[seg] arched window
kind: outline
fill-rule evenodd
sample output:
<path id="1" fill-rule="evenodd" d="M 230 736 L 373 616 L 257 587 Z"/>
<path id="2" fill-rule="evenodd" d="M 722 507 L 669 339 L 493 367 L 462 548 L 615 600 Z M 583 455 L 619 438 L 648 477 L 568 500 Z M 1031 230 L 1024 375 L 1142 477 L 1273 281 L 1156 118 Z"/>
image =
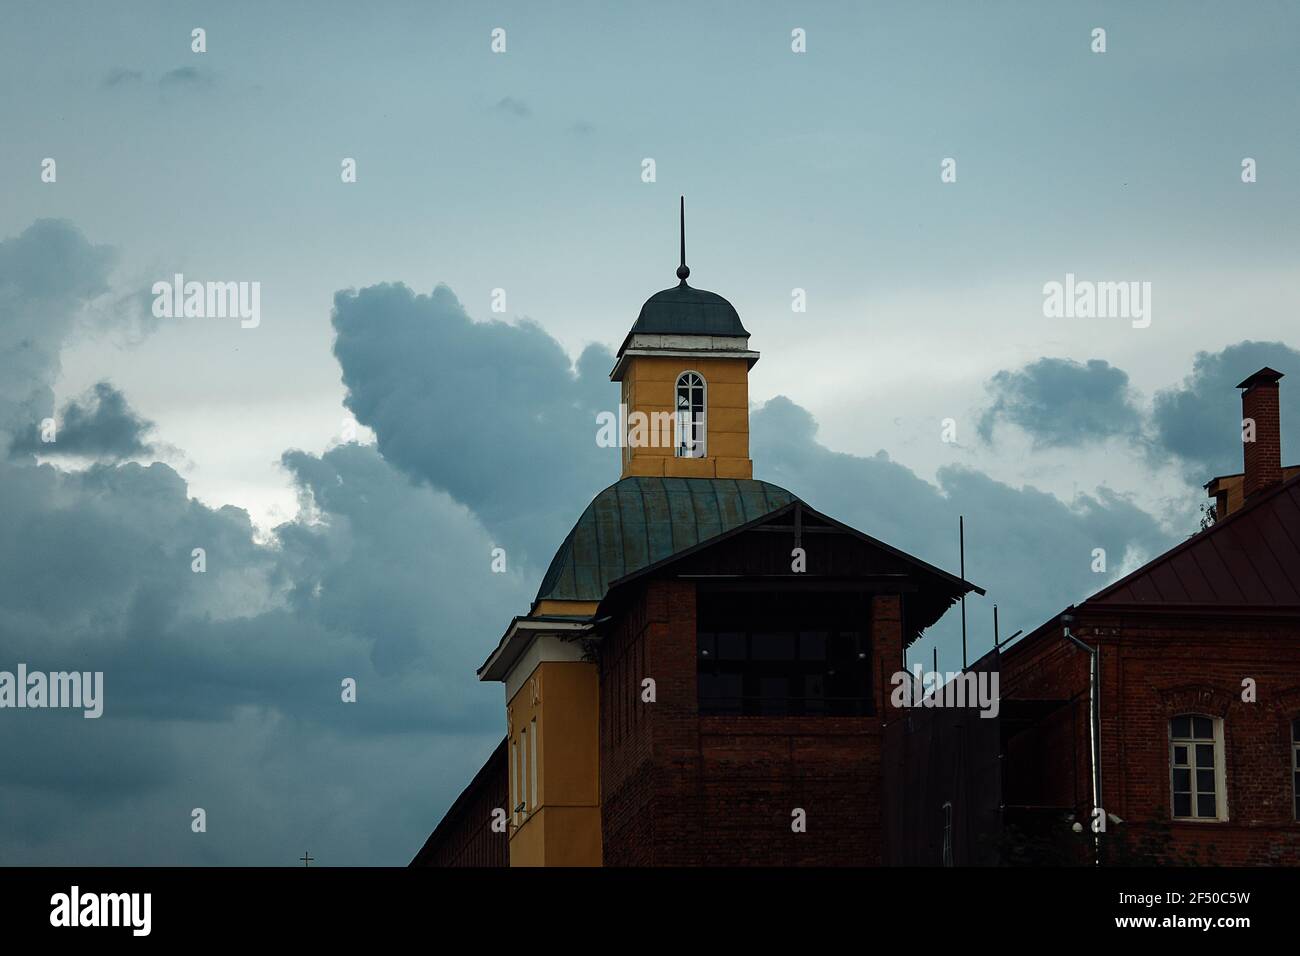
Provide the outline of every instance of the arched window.
<path id="1" fill-rule="evenodd" d="M 701 458 L 706 456 L 706 444 L 705 381 L 702 375 L 693 371 L 686 371 L 678 377 L 676 385 L 676 457 L 687 458 Z"/>
<path id="2" fill-rule="evenodd" d="M 1173 819 L 1192 820 L 1227 820 L 1224 778 L 1223 723 L 1221 719 L 1202 715 L 1186 714 L 1173 717 L 1169 725 L 1172 813 Z"/>

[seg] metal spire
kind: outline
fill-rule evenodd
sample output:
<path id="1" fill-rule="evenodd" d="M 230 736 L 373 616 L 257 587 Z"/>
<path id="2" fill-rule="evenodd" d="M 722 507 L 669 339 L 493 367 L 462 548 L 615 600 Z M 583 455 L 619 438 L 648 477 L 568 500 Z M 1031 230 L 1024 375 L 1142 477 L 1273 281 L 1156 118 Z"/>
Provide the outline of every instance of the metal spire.
<path id="1" fill-rule="evenodd" d="M 684 203 L 684 194 L 681 198 L 680 216 L 681 228 L 681 263 L 676 272 L 677 277 L 681 280 L 681 285 L 686 285 L 686 280 L 690 274 L 690 268 L 686 265 L 685 246 Z"/>

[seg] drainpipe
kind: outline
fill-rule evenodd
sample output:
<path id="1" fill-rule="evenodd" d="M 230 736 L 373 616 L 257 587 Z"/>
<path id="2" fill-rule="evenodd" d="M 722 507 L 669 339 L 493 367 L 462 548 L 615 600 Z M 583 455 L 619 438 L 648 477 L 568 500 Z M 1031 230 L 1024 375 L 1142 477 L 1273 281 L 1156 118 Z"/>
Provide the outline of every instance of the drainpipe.
<path id="1" fill-rule="evenodd" d="M 1074 620 L 1072 615 L 1064 614 L 1061 618 L 1064 637 L 1090 656 L 1089 698 L 1092 783 L 1092 801 L 1094 812 L 1102 806 L 1102 788 L 1100 742 L 1100 648 L 1088 644 L 1074 636 L 1069 629 Z M 1099 834 L 1094 832 L 1094 851 L 1095 863 L 1099 864 L 1100 850 Z M 1091 819 L 1088 826 L 1092 826 Z"/>

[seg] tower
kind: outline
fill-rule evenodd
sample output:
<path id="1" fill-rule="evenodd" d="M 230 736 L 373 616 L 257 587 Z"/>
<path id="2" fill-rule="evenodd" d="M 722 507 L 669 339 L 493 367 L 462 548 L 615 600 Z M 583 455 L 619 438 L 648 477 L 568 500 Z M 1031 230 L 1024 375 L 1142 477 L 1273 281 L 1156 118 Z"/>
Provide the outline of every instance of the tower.
<path id="1" fill-rule="evenodd" d="M 748 422 L 748 374 L 758 357 L 735 309 L 725 299 L 687 284 L 683 201 L 679 284 L 648 298 L 621 346 L 610 378 L 621 385 L 622 476 L 593 497 L 555 552 L 527 614 L 515 617 L 478 671 L 479 679 L 504 684 L 507 735 L 421 853 L 472 859 L 499 853 L 512 866 L 684 865 L 749 862 L 882 861 L 885 827 L 880 792 L 892 673 L 910 643 L 974 586 L 816 511 L 787 489 L 752 477 Z M 790 829 L 791 805 L 822 821 L 808 836 Z M 507 806 L 504 829 L 484 825 L 487 807 L 498 821 Z"/>
<path id="2" fill-rule="evenodd" d="M 684 197 L 681 202 L 681 263 L 676 273 L 680 284 L 650 296 L 619 349 L 610 379 L 621 384 L 623 439 L 621 477 L 752 478 L 752 462 L 749 456 L 748 373 L 760 356 L 748 346 L 749 336 L 732 304 L 719 295 L 688 285 L 690 270 L 685 262 Z"/>

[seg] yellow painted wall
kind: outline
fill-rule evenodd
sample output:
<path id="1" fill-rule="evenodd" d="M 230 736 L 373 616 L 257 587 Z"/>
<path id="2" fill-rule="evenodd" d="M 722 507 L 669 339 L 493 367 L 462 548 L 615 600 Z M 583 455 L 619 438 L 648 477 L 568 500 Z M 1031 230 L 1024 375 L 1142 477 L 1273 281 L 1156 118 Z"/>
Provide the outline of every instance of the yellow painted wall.
<path id="1" fill-rule="evenodd" d="M 748 361 L 743 358 L 677 358 L 666 356 L 637 356 L 630 359 L 622 379 L 622 400 L 630 415 L 638 410 L 653 419 L 655 413 L 675 414 L 675 382 L 683 371 L 692 370 L 702 375 L 706 383 L 706 458 L 675 458 L 673 443 L 651 447 L 624 447 L 622 477 L 643 476 L 752 478 L 752 462 L 749 455 L 748 389 Z"/>
<path id="2" fill-rule="evenodd" d="M 549 662 L 539 663 L 506 707 L 511 742 L 517 745 L 532 732 L 532 719 L 537 718 L 537 806 L 531 807 L 520 823 L 512 811 L 521 798 L 515 791 L 514 764 L 508 764 L 511 782 L 511 810 L 510 865 L 515 866 L 600 866 L 602 862 L 600 818 L 598 673 L 594 662 Z M 524 779 L 530 783 L 531 769 Z"/>
<path id="3" fill-rule="evenodd" d="M 600 602 L 590 601 L 571 601 L 543 600 L 538 603 L 530 616 L 545 616 L 550 615 L 590 617 L 595 614 Z"/>
<path id="4" fill-rule="evenodd" d="M 1222 506 L 1217 508 L 1216 520 L 1220 520 L 1237 511 L 1243 506 L 1244 474 L 1234 474 L 1215 478 L 1209 484 L 1208 491 L 1211 497 L 1227 496 Z M 1300 466 L 1283 466 L 1282 477 L 1284 481 L 1289 479 L 1300 473 Z"/>

